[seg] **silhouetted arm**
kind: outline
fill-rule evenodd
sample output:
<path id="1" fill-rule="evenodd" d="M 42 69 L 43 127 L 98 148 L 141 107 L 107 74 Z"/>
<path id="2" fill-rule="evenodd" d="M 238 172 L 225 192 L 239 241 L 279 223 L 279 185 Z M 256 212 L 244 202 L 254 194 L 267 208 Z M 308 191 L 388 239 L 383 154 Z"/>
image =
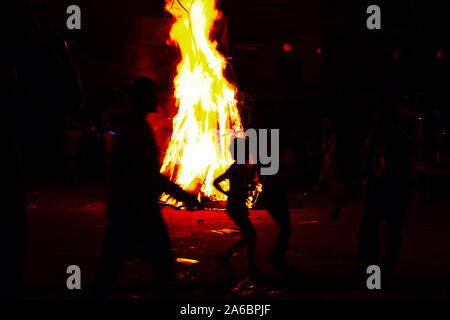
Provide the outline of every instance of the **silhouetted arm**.
<path id="1" fill-rule="evenodd" d="M 178 185 L 175 183 L 171 181 L 164 175 L 160 173 L 159 174 L 157 178 L 158 179 L 163 191 L 169 194 L 174 198 L 185 203 L 189 206 L 193 207 L 200 206 L 200 204 L 195 195 L 189 193 L 184 190 Z"/>
<path id="2" fill-rule="evenodd" d="M 220 183 L 225 180 L 230 178 L 230 173 L 232 166 L 230 166 L 225 173 L 216 178 L 213 183 L 214 187 L 222 193 L 228 196 L 229 194 L 229 192 L 224 190 L 221 186 Z"/>

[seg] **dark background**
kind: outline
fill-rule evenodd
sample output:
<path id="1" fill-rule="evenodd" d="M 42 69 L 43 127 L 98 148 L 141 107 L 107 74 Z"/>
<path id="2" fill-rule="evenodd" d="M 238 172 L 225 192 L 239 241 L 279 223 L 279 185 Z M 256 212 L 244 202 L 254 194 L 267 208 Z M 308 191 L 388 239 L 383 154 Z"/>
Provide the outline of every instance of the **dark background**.
<path id="1" fill-rule="evenodd" d="M 424 130 L 424 148 L 421 156 L 422 164 L 431 170 L 448 166 L 448 131 L 449 121 L 447 88 L 449 87 L 448 38 L 444 6 L 442 2 L 418 1 L 346 1 L 318 0 L 311 1 L 289 0 L 272 1 L 266 0 L 221 0 L 218 5 L 227 20 L 228 42 L 219 42 L 219 49 L 230 58 L 227 76 L 250 98 L 251 112 L 242 113 L 247 127 L 284 128 L 294 145 L 295 168 L 292 177 L 294 184 L 317 185 L 323 154 L 321 147 L 324 133 L 324 121 L 328 121 L 337 134 L 336 163 L 341 180 L 352 179 L 357 173 L 360 161 L 360 149 L 383 90 L 394 90 L 413 97 L 415 108 L 421 114 Z M 62 169 L 61 138 L 69 126 L 81 127 L 85 137 L 83 154 L 80 158 L 80 174 L 102 178 L 102 135 L 105 130 L 103 115 L 112 113 L 126 104 L 124 90 L 129 80 L 138 75 L 150 76 L 158 82 L 162 113 L 168 124 L 175 111 L 173 105 L 171 80 L 174 76 L 178 56 L 177 49 L 165 43 L 170 25 L 169 15 L 164 12 L 164 1 L 135 0 L 127 1 L 67 1 L 37 0 L 32 2 L 44 30 L 51 35 L 56 46 L 65 41 L 80 71 L 85 98 L 82 106 L 63 120 L 59 114 L 40 112 L 35 100 L 28 105 L 33 116 L 21 128 L 24 142 L 25 164 L 30 176 L 56 177 Z M 75 3 L 81 7 L 81 30 L 66 30 L 66 7 Z M 366 9 L 372 3 L 381 7 L 381 30 L 367 30 L 366 25 Z M 292 48 L 289 52 L 282 49 L 288 43 Z M 399 49 L 401 54 L 394 59 L 394 52 Z M 436 56 L 440 49 L 444 56 Z"/>
<path id="2" fill-rule="evenodd" d="M 266 299 L 316 298 L 327 300 L 352 299 L 449 298 L 449 216 L 448 185 L 450 174 L 448 131 L 449 123 L 448 100 L 448 38 L 445 4 L 427 1 L 312 1 L 220 0 L 219 6 L 225 17 L 218 25 L 226 23 L 228 38 L 222 33 L 213 34 L 230 63 L 225 74 L 239 87 L 243 119 L 247 128 L 279 128 L 289 146 L 291 188 L 289 196 L 293 233 L 287 259 L 301 268 L 300 279 L 285 282 L 266 262 L 277 231 L 276 226 L 265 210 L 251 210 L 251 216 L 258 234 L 258 261 L 276 284 L 259 294 Z M 156 79 L 160 99 L 159 116 L 155 118 L 159 142 L 169 137 L 171 118 L 175 112 L 171 83 L 179 57 L 177 49 L 167 44 L 170 18 L 164 11 L 164 2 L 147 0 L 109 1 L 102 0 L 70 1 L 31 1 L 41 27 L 54 48 L 68 48 L 79 71 L 84 94 L 82 102 L 62 90 L 58 84 L 65 70 L 45 70 L 45 65 L 26 39 L 13 39 L 29 49 L 27 60 L 19 63 L 37 86 L 30 88 L 18 85 L 17 104 L 8 127 L 18 137 L 25 169 L 27 225 L 24 275 L 28 298 L 76 298 L 88 296 L 87 289 L 80 292 L 68 291 L 65 285 L 67 265 L 76 264 L 83 269 L 83 290 L 91 284 L 102 245 L 105 230 L 107 133 L 114 130 L 119 111 L 127 107 L 125 90 L 130 80 L 139 74 Z M 343 210 L 339 221 L 329 220 L 337 196 L 358 173 L 362 157 L 363 143 L 384 91 L 393 91 L 409 98 L 410 106 L 420 114 L 424 133 L 418 166 L 419 178 L 417 191 L 405 227 L 405 244 L 399 266 L 400 280 L 393 290 L 369 291 L 362 280 L 351 272 L 359 262 L 355 259 L 358 225 L 363 209 L 362 193 L 357 194 Z M 207 210 L 187 211 L 163 208 L 163 216 L 168 225 L 176 257 L 199 259 L 200 263 L 195 265 L 177 264 L 178 294 L 185 298 L 229 298 L 228 286 L 221 284 L 215 256 L 239 236 L 236 230 L 229 234 L 216 232 L 233 226 L 225 212 Z M 126 272 L 119 278 L 116 296 L 135 299 L 152 279 L 149 266 L 145 261 L 129 260 L 124 265 Z M 329 190 L 316 192 L 326 153 L 324 145 L 333 132 L 337 138 Z M 66 30 L 66 7 L 75 3 L 81 7 L 81 30 Z M 366 30 L 366 7 L 377 3 L 381 8 L 381 30 Z M 236 262 L 239 280 L 245 276 L 245 259 L 241 255 Z M 7 26 L 2 29 L 7 35 L 11 29 Z"/>

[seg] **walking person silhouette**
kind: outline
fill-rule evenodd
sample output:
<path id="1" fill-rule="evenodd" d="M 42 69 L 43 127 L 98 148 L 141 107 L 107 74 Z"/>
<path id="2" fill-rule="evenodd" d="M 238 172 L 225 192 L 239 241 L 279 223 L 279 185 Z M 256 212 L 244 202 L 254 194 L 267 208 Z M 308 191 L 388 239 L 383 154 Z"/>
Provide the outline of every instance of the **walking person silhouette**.
<path id="1" fill-rule="evenodd" d="M 256 166 L 251 164 L 249 160 L 248 145 L 248 140 L 241 138 L 234 138 L 231 145 L 233 157 L 235 161 L 226 171 L 225 173 L 216 178 L 213 184 L 219 191 L 228 196 L 226 208 L 229 216 L 236 224 L 239 228 L 242 234 L 242 238 L 237 241 L 233 246 L 219 255 L 218 260 L 228 268 L 230 268 L 229 259 L 234 255 L 244 248 L 248 246 L 248 271 L 251 278 L 257 275 L 255 256 L 257 235 L 253 225 L 249 218 L 249 212 L 246 203 L 249 193 L 254 188 L 256 179 Z M 246 153 L 245 163 L 241 164 L 237 162 L 237 146 L 242 143 L 245 144 L 245 155 Z M 225 191 L 220 184 L 223 180 L 229 180 L 229 190 Z"/>
<path id="2" fill-rule="evenodd" d="M 359 229 L 358 238 L 359 257 L 363 260 L 363 264 L 358 270 L 370 265 L 377 265 L 381 262 L 385 273 L 392 274 L 400 254 L 404 221 L 413 197 L 414 186 L 416 181 L 416 154 L 420 144 L 422 135 L 417 113 L 407 110 L 405 100 L 400 94 L 390 93 L 385 95 L 383 106 L 378 108 L 376 119 L 366 139 L 367 156 L 363 163 L 360 175 L 347 197 L 343 199 L 332 213 L 331 217 L 335 219 L 352 194 L 365 179 L 367 181 L 364 210 Z M 386 223 L 386 246 L 383 259 L 378 254 L 380 236 L 379 225 L 383 219 Z"/>
<path id="3" fill-rule="evenodd" d="M 101 257 L 97 267 L 93 288 L 94 298 L 107 298 L 111 293 L 122 263 L 125 257 L 138 255 L 151 261 L 156 280 L 158 292 L 163 296 L 171 293 L 171 287 L 174 277 L 174 263 L 169 236 L 166 224 L 161 215 L 159 200 L 160 193 L 165 192 L 192 207 L 200 205 L 195 196 L 188 193 L 160 173 L 158 150 L 152 131 L 146 120 L 146 114 L 156 111 L 156 88 L 154 83 L 150 78 L 140 77 L 131 82 L 128 92 L 132 110 L 124 116 L 115 137 L 110 191 L 107 212 L 109 223 L 107 228 Z"/>
<path id="4" fill-rule="evenodd" d="M 82 104 L 83 97 L 80 79 L 75 65 L 64 42 L 54 37 L 50 29 L 44 29 L 45 21 L 39 19 L 30 0 L 17 0 L 2 3 L 3 10 L 8 13 L 1 18 L 4 24 L 0 31 L 3 42 L 3 57 L 0 62 L 0 95 L 2 99 L 2 117 L 3 121 L 0 132 L 3 159 L 5 159 L 1 181 L 3 193 L 0 225 L 0 250 L 2 254 L 2 263 L 0 263 L 0 273 L 3 277 L 0 292 L 0 299 L 21 298 L 25 291 L 24 274 L 27 220 L 25 183 L 32 174 L 42 177 L 43 168 L 57 157 L 46 157 L 48 152 L 58 150 L 50 139 L 36 139 L 36 137 L 43 137 L 42 132 L 35 133 L 32 125 L 49 133 L 48 137 L 58 137 L 59 129 L 63 116 L 72 112 Z M 40 143 L 32 144 L 31 135 Z M 26 156 L 32 150 L 31 157 Z M 43 117 L 34 117 L 39 114 Z"/>
<path id="5" fill-rule="evenodd" d="M 385 219 L 387 228 L 386 237 L 386 246 L 383 264 L 383 271 L 392 273 L 399 257 L 402 244 L 402 234 L 405 217 L 413 197 L 413 192 L 416 179 L 416 155 L 421 139 L 421 131 L 417 113 L 406 110 L 405 98 L 397 96 L 389 97 L 381 113 L 381 118 L 375 128 L 369 144 L 369 162 L 366 170 L 368 179 L 365 203 L 365 211 L 359 228 L 359 251 L 363 259 L 369 264 L 379 264 L 378 252 L 379 232 L 378 228 L 381 220 Z"/>
<path id="6" fill-rule="evenodd" d="M 273 266 L 285 274 L 290 274 L 297 269 L 287 262 L 286 255 L 292 231 L 291 217 L 290 213 L 288 196 L 289 186 L 288 175 L 290 174 L 288 166 L 290 155 L 284 139 L 280 145 L 280 166 L 278 172 L 273 175 L 266 175 L 260 176 L 260 181 L 264 184 L 260 198 L 263 205 L 279 228 L 279 232 L 274 245 L 270 259 Z"/>

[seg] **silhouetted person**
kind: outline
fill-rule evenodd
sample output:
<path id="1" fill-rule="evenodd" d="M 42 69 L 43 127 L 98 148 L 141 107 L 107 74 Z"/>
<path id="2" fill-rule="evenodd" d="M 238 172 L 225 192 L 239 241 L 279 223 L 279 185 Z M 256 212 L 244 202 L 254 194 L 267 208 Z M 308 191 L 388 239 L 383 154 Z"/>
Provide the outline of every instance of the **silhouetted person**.
<path id="1" fill-rule="evenodd" d="M 320 172 L 318 185 L 314 189 L 315 191 L 319 191 L 329 192 L 335 179 L 336 172 L 336 168 L 335 151 L 337 142 L 335 129 L 330 118 L 325 118 L 323 122 L 322 139 L 322 147 L 321 147 L 323 155 L 322 158 L 322 167 Z"/>
<path id="2" fill-rule="evenodd" d="M 378 256 L 379 228 L 380 220 L 385 219 L 387 228 L 387 241 L 383 264 L 383 271 L 391 272 L 396 264 L 402 244 L 402 231 L 404 222 L 413 194 L 413 190 L 416 179 L 416 156 L 420 141 L 421 134 L 419 125 L 418 116 L 415 112 L 409 112 L 405 109 L 404 102 L 399 98 L 390 98 L 386 102 L 374 129 L 368 148 L 367 177 L 367 188 L 365 204 L 365 210 L 361 223 L 359 233 L 359 250 L 361 256 L 367 264 L 379 264 L 380 260 Z"/>
<path id="3" fill-rule="evenodd" d="M 115 137 L 112 168 L 111 187 L 107 211 L 109 222 L 106 232 L 103 249 L 96 272 L 93 290 L 94 296 L 98 298 L 106 298 L 110 295 L 125 256 L 137 256 L 151 260 L 156 280 L 157 288 L 160 294 L 167 294 L 174 277 L 174 261 L 167 227 L 161 215 L 159 203 L 159 196 L 164 192 L 169 193 L 175 198 L 192 206 L 199 204 L 196 197 L 184 191 L 178 186 L 160 173 L 159 155 L 152 131 L 146 120 L 147 113 L 156 111 L 156 91 L 154 82 L 150 79 L 143 77 L 139 77 L 132 81 L 128 92 L 132 110 L 128 114 L 124 115 Z"/>
<path id="4" fill-rule="evenodd" d="M 0 95 L 2 103 L 2 111 L 3 123 L 0 127 L 0 135 L 4 164 L 1 182 L 4 196 L 0 218 L 0 251 L 3 259 L 0 265 L 0 273 L 2 277 L 2 282 L 0 288 L 0 297 L 19 297 L 23 286 L 23 276 L 25 241 L 25 224 L 26 220 L 24 184 L 23 179 L 23 147 L 31 135 L 24 124 L 38 121 L 29 113 L 30 109 L 40 114 L 50 114 L 54 111 L 49 109 L 57 104 L 59 114 L 65 114 L 70 108 L 79 106 L 81 99 L 81 89 L 75 68 L 64 45 L 57 48 L 41 30 L 41 24 L 37 19 L 29 1 L 21 0 L 3 2 L 3 10 L 9 13 L 2 18 L 3 25 L 0 32 L 3 40 L 3 57 L 0 62 Z M 57 125 L 53 122 L 47 122 L 41 121 L 38 126 L 45 128 Z M 33 152 L 33 161 L 44 153 Z M 56 115 L 53 119 L 58 120 Z"/>
<path id="5" fill-rule="evenodd" d="M 255 187 L 256 171 L 256 166 L 250 164 L 248 156 L 248 141 L 241 138 L 234 138 L 231 147 L 235 149 L 235 152 L 232 152 L 235 162 L 227 169 L 225 173 L 215 179 L 214 186 L 228 197 L 226 208 L 229 216 L 236 224 L 239 228 L 242 234 L 242 238 L 236 242 L 233 246 L 218 256 L 219 261 L 229 268 L 229 259 L 245 247 L 248 247 L 248 268 L 250 277 L 254 277 L 257 273 L 255 261 L 255 255 L 257 235 L 255 230 L 249 218 L 249 212 L 246 203 L 249 193 Z M 246 160 L 244 164 L 237 164 L 237 154 L 236 150 L 238 143 L 244 143 L 246 146 Z M 229 190 L 225 191 L 220 184 L 223 180 L 229 180 Z"/>
<path id="6" fill-rule="evenodd" d="M 293 271 L 293 267 L 286 262 L 286 254 L 290 237 L 292 232 L 291 219 L 288 198 L 288 170 L 287 165 L 289 154 L 284 146 L 284 142 L 280 146 L 280 166 L 278 172 L 274 175 L 261 176 L 260 179 L 263 184 L 262 194 L 261 194 L 260 198 L 264 207 L 269 213 L 278 226 L 279 230 L 272 253 L 271 260 L 272 264 L 281 271 L 286 272 Z"/>

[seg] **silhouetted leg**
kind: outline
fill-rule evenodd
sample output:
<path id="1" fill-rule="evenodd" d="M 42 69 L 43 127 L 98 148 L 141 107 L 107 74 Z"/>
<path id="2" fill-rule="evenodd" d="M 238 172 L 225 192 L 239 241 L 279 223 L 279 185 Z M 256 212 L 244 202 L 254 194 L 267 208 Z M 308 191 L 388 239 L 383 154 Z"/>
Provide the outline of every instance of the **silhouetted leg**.
<path id="1" fill-rule="evenodd" d="M 358 237 L 359 241 L 358 245 L 359 247 L 359 252 L 364 261 L 369 264 L 378 264 L 378 253 L 379 231 L 379 225 L 381 218 L 380 214 L 377 207 L 373 208 L 367 207 L 363 215 L 359 229 Z"/>
<path id="2" fill-rule="evenodd" d="M 240 251 L 243 248 L 248 245 L 248 239 L 244 237 L 235 242 L 229 249 L 228 249 L 221 254 L 223 257 L 228 259 L 229 258 Z"/>
<path id="3" fill-rule="evenodd" d="M 396 200 L 398 203 L 393 205 L 392 210 L 386 218 L 387 228 L 387 239 L 386 250 L 384 260 L 384 269 L 388 272 L 392 272 L 398 260 L 398 259 L 402 245 L 403 229 L 404 222 L 409 206 L 412 195 L 412 189 L 408 186 L 399 186 L 398 197 Z"/>
<path id="4" fill-rule="evenodd" d="M 17 216 L 8 217 L 2 221 L 3 227 L 1 231 L 3 233 L 0 238 L 2 242 L 2 257 L 3 257 L 0 268 L 0 272 L 5 276 L 2 282 L 0 293 L 0 297 L 5 297 L 14 298 L 20 296 L 23 285 L 24 250 L 25 244 L 25 216 L 24 209 L 16 208 L 13 210 L 8 210 L 7 214 L 15 215 Z"/>
<path id="5" fill-rule="evenodd" d="M 127 246 L 130 240 L 129 225 L 120 221 L 111 220 L 107 228 L 100 260 L 97 266 L 93 287 L 93 295 L 97 298 L 107 298 L 111 295 L 113 287 L 115 283 L 121 267 L 121 265 L 126 254 Z"/>
<path id="6" fill-rule="evenodd" d="M 24 189 L 22 179 L 22 169 L 17 145 L 12 137 L 7 135 L 4 147 L 6 160 L 4 174 L 2 181 L 3 189 L 6 195 L 1 213 L 0 234 L 0 248 L 2 256 L 2 260 L 0 264 L 0 273 L 2 276 L 2 283 L 0 289 L 0 297 L 7 298 L 11 298 L 18 297 L 23 286 L 23 276 L 25 241 L 25 223 L 26 221 Z"/>
<path id="7" fill-rule="evenodd" d="M 370 265 L 379 263 L 378 249 L 379 243 L 379 227 L 381 219 L 383 215 L 383 211 L 387 209 L 385 195 L 385 187 L 384 183 L 378 183 L 376 182 L 367 184 L 367 190 L 365 204 L 365 208 L 361 222 L 358 235 L 358 247 L 360 255 L 364 262 Z"/>
<path id="8" fill-rule="evenodd" d="M 286 253 L 288 246 L 289 241 L 292 231 L 290 212 L 288 206 L 287 202 L 280 202 L 276 203 L 271 203 L 266 205 L 266 208 L 271 216 L 277 224 L 280 230 L 275 243 L 273 250 L 273 259 L 280 262 L 285 262 L 286 258 Z"/>
<path id="9" fill-rule="evenodd" d="M 248 220 L 248 224 L 246 227 L 245 236 L 243 236 L 249 240 L 247 240 L 248 244 L 248 267 L 250 271 L 252 271 L 256 269 L 256 245 L 257 235 L 255 230 L 253 226 L 250 221 L 251 220 Z"/>
<path id="10" fill-rule="evenodd" d="M 223 257 L 228 258 L 236 253 L 246 246 L 248 246 L 248 264 L 249 270 L 255 269 L 255 263 L 256 243 L 257 237 L 256 232 L 251 222 L 245 209 L 238 213 L 233 212 L 229 215 L 238 226 L 241 232 L 243 237 L 239 240 L 229 249 L 225 251 L 222 255 Z"/>
<path id="11" fill-rule="evenodd" d="M 149 257 L 152 264 L 157 286 L 157 290 L 161 297 L 167 297 L 172 294 L 175 271 L 175 265 L 168 230 L 164 221 L 161 217 L 157 217 L 151 220 L 147 220 L 141 225 L 145 228 L 141 231 L 144 236 L 144 246 L 145 250 L 148 250 Z"/>
<path id="12" fill-rule="evenodd" d="M 223 263 L 227 265 L 228 268 L 229 266 L 227 260 L 232 256 L 238 252 L 244 247 L 247 245 L 247 241 L 244 237 L 240 239 L 229 248 L 219 255 L 219 260 Z M 238 209 L 235 209 L 228 207 L 227 212 L 232 220 L 237 224 L 239 228 L 240 228 L 239 224 L 234 217 L 236 216 L 236 213 Z"/>
<path id="13" fill-rule="evenodd" d="M 249 270 L 255 270 L 256 266 L 255 262 L 257 234 L 248 216 L 248 212 L 245 212 L 235 218 L 233 218 L 236 223 L 239 227 L 242 233 L 243 237 L 243 243 L 248 246 L 248 266 Z"/>
<path id="14" fill-rule="evenodd" d="M 402 244 L 402 236 L 403 222 L 403 218 L 399 217 L 391 217 L 387 219 L 387 238 L 386 251 L 384 259 L 384 268 L 382 268 L 388 272 L 391 272 L 396 264 L 398 260 L 398 258 Z"/>

